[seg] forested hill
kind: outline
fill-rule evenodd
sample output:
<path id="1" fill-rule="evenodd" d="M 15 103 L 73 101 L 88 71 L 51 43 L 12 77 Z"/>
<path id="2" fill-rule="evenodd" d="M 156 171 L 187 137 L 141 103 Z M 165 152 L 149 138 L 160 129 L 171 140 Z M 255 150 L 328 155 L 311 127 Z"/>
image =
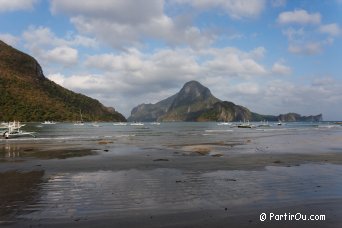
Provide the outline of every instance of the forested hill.
<path id="1" fill-rule="evenodd" d="M 78 93 L 73 92 L 58 85 L 45 77 L 39 63 L 32 57 L 15 49 L 1 41 L 0 42 L 0 121 L 9 121 L 13 120 L 26 121 L 42 121 L 46 120 L 63 121 L 75 121 L 80 119 L 80 110 L 82 113 L 84 121 L 126 121 L 125 117 L 113 108 L 109 108 L 102 105 L 99 101 Z"/>

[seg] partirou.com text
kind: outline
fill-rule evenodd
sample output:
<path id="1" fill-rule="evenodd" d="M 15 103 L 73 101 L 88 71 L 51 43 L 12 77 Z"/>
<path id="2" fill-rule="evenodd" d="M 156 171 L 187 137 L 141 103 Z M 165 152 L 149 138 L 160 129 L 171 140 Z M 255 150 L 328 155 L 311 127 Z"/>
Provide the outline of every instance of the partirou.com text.
<path id="1" fill-rule="evenodd" d="M 260 221 L 264 222 L 265 221 L 324 221 L 326 220 L 326 216 L 324 215 L 310 215 L 299 213 L 285 213 L 281 214 L 271 213 L 261 213 L 260 216 Z"/>

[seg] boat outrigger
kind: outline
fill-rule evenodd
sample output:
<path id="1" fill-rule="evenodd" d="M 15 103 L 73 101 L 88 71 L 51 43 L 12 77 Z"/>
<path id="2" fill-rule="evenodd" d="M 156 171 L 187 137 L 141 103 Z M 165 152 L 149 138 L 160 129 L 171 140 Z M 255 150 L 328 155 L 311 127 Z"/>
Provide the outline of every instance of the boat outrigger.
<path id="1" fill-rule="evenodd" d="M 20 124 L 20 122 L 19 121 L 15 121 L 13 122 L 9 122 L 7 126 L 6 127 L 2 127 L 2 135 L 5 139 L 9 139 L 14 138 L 32 136 L 30 137 L 35 137 L 34 132 L 26 132 L 21 130 L 20 128 L 26 125 L 24 124 Z M 4 126 L 3 124 L 2 126 Z"/>

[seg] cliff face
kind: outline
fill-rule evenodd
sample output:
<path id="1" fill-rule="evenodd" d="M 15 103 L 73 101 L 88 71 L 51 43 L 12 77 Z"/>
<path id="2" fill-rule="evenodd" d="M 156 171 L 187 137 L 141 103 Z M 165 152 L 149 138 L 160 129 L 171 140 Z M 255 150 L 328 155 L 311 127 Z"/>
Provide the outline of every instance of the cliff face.
<path id="1" fill-rule="evenodd" d="M 165 115 L 171 105 L 177 94 L 174 95 L 155 104 L 142 104 L 132 109 L 131 114 L 131 115 L 128 119 L 128 121 L 155 121 L 161 116 Z"/>
<path id="2" fill-rule="evenodd" d="M 222 101 L 224 102 L 219 102 L 215 103 L 212 107 L 202 112 L 197 119 L 197 121 L 221 121 L 226 122 L 233 121 L 237 121 L 252 120 L 252 112 L 246 108 L 242 106 L 236 105 L 234 103 L 226 101 Z"/>
<path id="3" fill-rule="evenodd" d="M 1 93 L 0 100 L 0 121 L 7 121 L 15 120 L 24 121 L 41 121 L 45 120 L 66 121 L 79 120 L 79 112 L 81 109 L 84 120 L 113 121 L 126 121 L 125 117 L 111 108 L 106 107 L 96 100 L 81 94 L 75 93 L 62 87 L 46 78 L 38 62 L 32 57 L 15 49 L 0 41 L 0 89 Z"/>
<path id="4" fill-rule="evenodd" d="M 280 120 L 285 122 L 292 121 L 322 121 L 322 115 L 314 116 L 307 116 L 307 117 L 294 113 L 283 114 L 278 116 L 268 115 L 263 115 L 252 112 L 247 107 L 240 106 L 228 101 L 222 101 L 211 94 L 210 90 L 196 81 L 191 81 L 184 84 L 184 85 L 179 92 L 172 96 L 155 104 L 142 104 L 132 109 L 131 115 L 128 120 L 131 121 L 248 121 L 246 120 L 255 121 L 259 121 L 263 120 L 276 121 Z"/>

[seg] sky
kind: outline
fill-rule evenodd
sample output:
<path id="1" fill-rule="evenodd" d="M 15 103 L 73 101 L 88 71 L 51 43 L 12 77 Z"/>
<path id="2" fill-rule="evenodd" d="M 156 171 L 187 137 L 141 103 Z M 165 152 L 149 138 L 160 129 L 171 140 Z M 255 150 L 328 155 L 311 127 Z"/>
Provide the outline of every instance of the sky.
<path id="1" fill-rule="evenodd" d="M 201 0 L 82 0 L 77 1 L 63 0 L 0 0 L 0 39 L 12 46 L 33 56 L 39 61 L 46 77 L 64 87 L 97 99 L 107 106 L 111 106 L 128 117 L 132 108 L 142 103 L 155 103 L 178 92 L 186 81 L 196 80 L 210 89 L 215 97 L 244 106 L 257 113 L 278 115 L 282 113 L 295 112 L 304 115 L 314 115 L 322 113 L 324 120 L 342 120 L 342 0 Z"/>

